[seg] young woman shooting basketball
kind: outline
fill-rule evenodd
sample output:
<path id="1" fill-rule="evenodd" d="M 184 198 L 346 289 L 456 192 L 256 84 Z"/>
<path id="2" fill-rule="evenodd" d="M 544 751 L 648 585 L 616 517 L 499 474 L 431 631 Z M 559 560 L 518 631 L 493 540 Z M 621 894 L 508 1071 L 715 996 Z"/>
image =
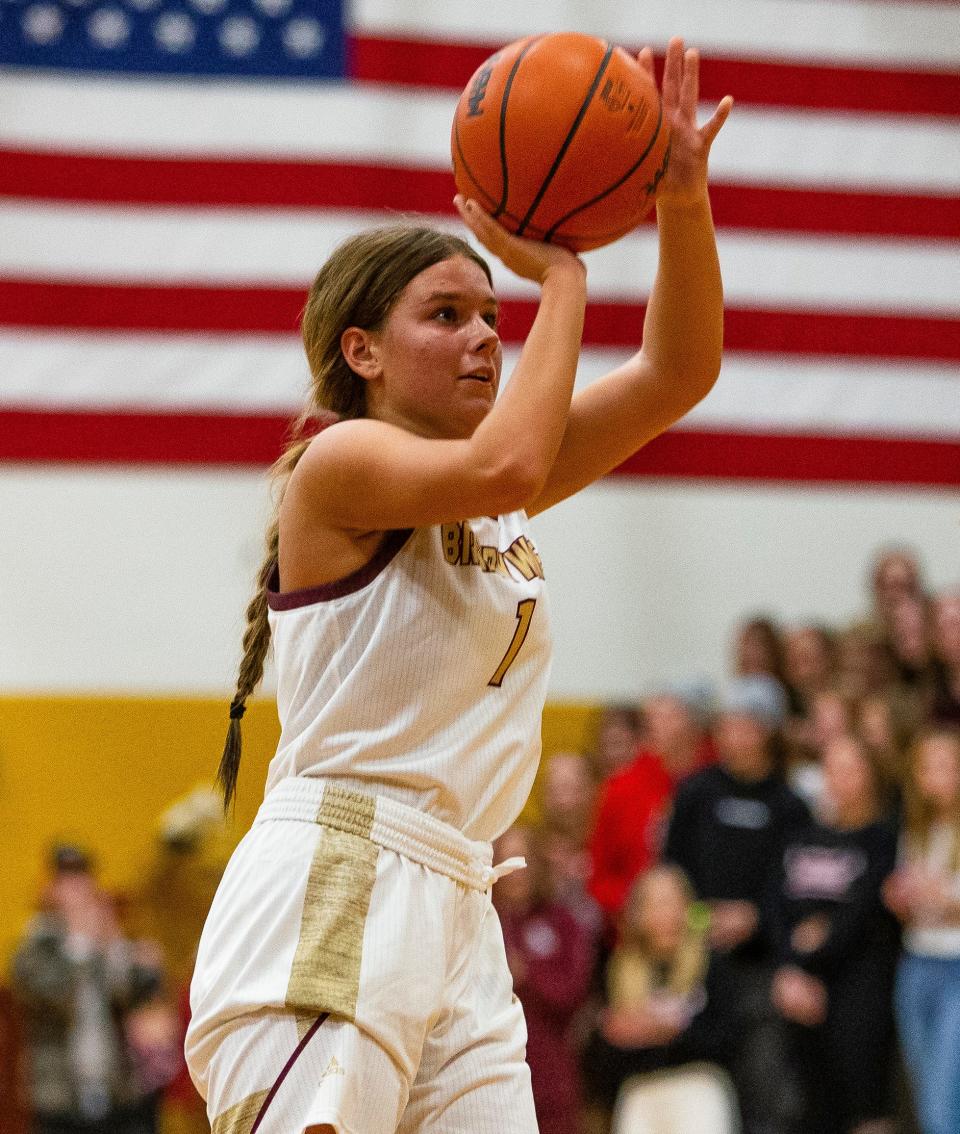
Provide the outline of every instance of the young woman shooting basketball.
<path id="1" fill-rule="evenodd" d="M 269 639 L 274 644 L 282 734 L 261 810 L 226 871 L 201 940 L 193 987 L 187 1059 L 218 1134 L 469 1130 L 473 1134 L 535 1131 L 522 1014 L 514 997 L 489 888 L 511 863 L 492 866 L 490 844 L 518 815 L 535 775 L 550 649 L 543 571 L 526 520 L 602 476 L 701 400 L 718 376 L 722 336 L 721 284 L 706 186 L 708 149 L 731 109 L 725 99 L 705 127 L 697 128 L 697 56 L 674 39 L 668 50 L 662 97 L 673 131 L 672 160 L 659 192 L 660 257 L 639 353 L 617 370 L 572 398 L 586 299 L 583 263 L 565 249 L 514 238 L 471 202 L 456 202 L 467 227 L 507 268 L 541 286 L 539 310 L 508 387 L 497 401 L 501 364 L 496 301 L 487 264 L 461 240 L 426 229 L 403 227 L 362 233 L 343 244 L 318 273 L 303 317 L 303 335 L 314 381 L 308 415 L 333 410 L 340 422 L 290 449 L 278 464 L 282 494 L 248 624 L 221 778 L 229 800 L 237 778 L 240 716 L 260 678 Z"/>

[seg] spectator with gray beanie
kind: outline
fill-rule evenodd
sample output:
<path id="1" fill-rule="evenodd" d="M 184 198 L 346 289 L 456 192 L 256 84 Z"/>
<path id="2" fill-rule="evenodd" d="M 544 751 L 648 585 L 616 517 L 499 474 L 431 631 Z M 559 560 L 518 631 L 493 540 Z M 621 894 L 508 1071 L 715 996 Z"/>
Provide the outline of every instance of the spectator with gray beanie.
<path id="1" fill-rule="evenodd" d="M 799 1118 L 799 1096 L 790 1086 L 783 1025 L 770 1005 L 770 987 L 775 955 L 766 913 L 774 866 L 781 860 L 784 846 L 809 820 L 807 808 L 783 780 L 781 729 L 787 717 L 788 703 L 784 687 L 772 676 L 757 674 L 734 678 L 721 692 L 714 734 L 719 762 L 691 776 L 677 790 L 663 857 L 685 869 L 698 896 L 711 910 L 710 940 L 718 954 L 738 1009 L 732 1030 L 739 1038 L 731 1067 L 740 1098 L 746 1134 L 788 1134 Z"/>

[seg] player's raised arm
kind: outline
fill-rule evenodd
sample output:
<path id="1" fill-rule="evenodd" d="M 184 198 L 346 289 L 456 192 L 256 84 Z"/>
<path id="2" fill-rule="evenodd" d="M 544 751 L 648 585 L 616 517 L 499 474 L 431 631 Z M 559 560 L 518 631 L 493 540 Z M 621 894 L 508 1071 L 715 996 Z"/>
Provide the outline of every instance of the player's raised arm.
<path id="1" fill-rule="evenodd" d="M 320 434 L 302 458 L 291 481 L 291 507 L 307 499 L 313 518 L 330 527 L 357 530 L 382 530 L 421 526 L 452 519 L 514 511 L 528 506 L 540 492 L 555 461 L 565 429 L 580 348 L 586 294 L 584 265 L 567 249 L 513 237 L 472 202 L 456 200 L 465 223 L 487 248 L 517 274 L 537 282 L 542 290 L 538 312 L 508 387 L 496 402 L 502 354 L 496 329 L 497 303 L 488 279 L 476 264 L 460 255 L 433 265 L 410 281 L 380 328 L 349 327 L 339 339 L 343 356 L 358 382 L 366 387 L 366 415 Z"/>
<path id="2" fill-rule="evenodd" d="M 660 257 L 643 327 L 642 348 L 625 364 L 575 395 L 560 451 L 543 492 L 529 510 L 532 514 L 555 504 L 612 470 L 647 442 L 673 424 L 708 393 L 719 375 L 723 333 L 722 284 L 707 186 L 707 168 L 710 146 L 731 111 L 732 98 L 723 99 L 706 125 L 698 127 L 696 117 L 699 89 L 697 51 L 684 49 L 683 40 L 673 38 L 668 46 L 662 92 L 664 112 L 671 124 L 671 158 L 656 199 Z M 652 74 L 652 53 L 646 48 L 638 58 Z"/>

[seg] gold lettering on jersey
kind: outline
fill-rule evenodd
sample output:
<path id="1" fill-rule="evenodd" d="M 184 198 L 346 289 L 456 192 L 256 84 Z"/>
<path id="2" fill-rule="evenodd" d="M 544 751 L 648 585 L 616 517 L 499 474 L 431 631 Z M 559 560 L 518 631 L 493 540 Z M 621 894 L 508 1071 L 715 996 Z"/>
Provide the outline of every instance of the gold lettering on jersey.
<path id="1" fill-rule="evenodd" d="M 504 554 L 505 560 L 519 572 L 525 580 L 544 577 L 542 562 L 533 544 L 526 536 L 522 535 L 515 540 Z"/>
<path id="2" fill-rule="evenodd" d="M 451 566 L 478 566 L 483 572 L 509 575 L 509 566 L 526 581 L 544 577 L 542 562 L 533 544 L 526 535 L 519 536 L 504 553 L 495 546 L 480 544 L 468 523 L 459 521 L 441 525 L 441 540 L 445 559 Z"/>

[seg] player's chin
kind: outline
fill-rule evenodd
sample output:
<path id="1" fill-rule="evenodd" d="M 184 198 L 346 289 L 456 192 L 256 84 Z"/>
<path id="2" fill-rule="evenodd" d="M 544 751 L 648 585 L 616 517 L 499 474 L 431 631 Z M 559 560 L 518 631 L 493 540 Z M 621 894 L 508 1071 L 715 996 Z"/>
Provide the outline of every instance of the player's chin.
<path id="1" fill-rule="evenodd" d="M 463 404 L 485 407 L 485 412 L 489 412 L 497 396 L 497 383 L 489 379 L 462 378 L 457 381 L 458 400 Z"/>
<path id="2" fill-rule="evenodd" d="M 489 387 L 485 390 L 479 389 L 468 393 L 459 400 L 459 404 L 457 418 L 462 427 L 459 431 L 462 437 L 469 437 L 487 416 L 492 408 L 496 397 L 495 387 Z"/>

